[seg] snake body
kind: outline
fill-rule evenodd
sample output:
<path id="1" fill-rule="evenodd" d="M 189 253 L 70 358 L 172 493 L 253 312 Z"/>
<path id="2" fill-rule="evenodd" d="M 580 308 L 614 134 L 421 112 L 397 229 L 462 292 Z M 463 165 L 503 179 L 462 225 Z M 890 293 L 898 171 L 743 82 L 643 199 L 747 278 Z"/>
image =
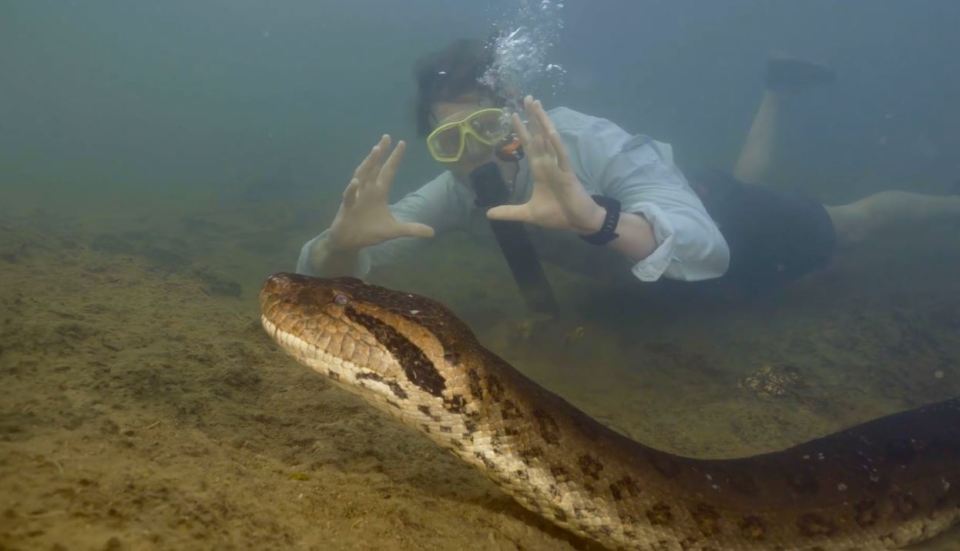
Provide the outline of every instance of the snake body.
<path id="1" fill-rule="evenodd" d="M 479 343 L 467 326 L 441 304 L 427 298 L 374 286 L 351 278 L 319 279 L 291 274 L 275 274 L 266 281 L 260 295 L 262 323 L 267 333 L 297 360 L 423 433 L 484 473 L 522 505 L 563 528 L 613 549 L 662 550 L 867 550 L 896 548 L 931 537 L 960 521 L 960 398 L 888 416 L 780 451 L 733 459 L 696 459 L 658 451 L 611 430 L 526 377 Z"/>

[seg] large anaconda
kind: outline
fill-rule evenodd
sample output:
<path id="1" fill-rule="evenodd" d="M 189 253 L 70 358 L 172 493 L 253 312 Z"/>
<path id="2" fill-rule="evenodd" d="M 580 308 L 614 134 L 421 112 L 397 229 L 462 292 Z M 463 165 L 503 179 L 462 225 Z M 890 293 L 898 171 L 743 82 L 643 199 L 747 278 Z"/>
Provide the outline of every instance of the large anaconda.
<path id="1" fill-rule="evenodd" d="M 865 550 L 895 548 L 931 537 L 960 521 L 960 398 L 885 417 L 780 451 L 735 459 L 710 460 L 682 457 L 650 448 L 614 432 L 530 380 L 480 344 L 466 325 L 436 301 L 347 279 L 326 280 L 279 273 L 268 279 L 260 294 L 262 322 L 269 335 L 298 360 L 412 426 L 486 474 L 524 506 L 568 530 L 612 548 L 662 550 Z"/>

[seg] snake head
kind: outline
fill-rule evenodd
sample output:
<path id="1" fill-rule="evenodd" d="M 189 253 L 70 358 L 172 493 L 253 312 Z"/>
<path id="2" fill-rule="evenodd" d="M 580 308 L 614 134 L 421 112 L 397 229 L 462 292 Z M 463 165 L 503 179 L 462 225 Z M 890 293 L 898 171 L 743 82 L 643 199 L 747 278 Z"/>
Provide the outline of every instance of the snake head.
<path id="1" fill-rule="evenodd" d="M 331 307 L 343 307 L 349 303 L 351 295 L 350 288 L 364 285 L 360 280 L 353 278 L 325 279 L 290 273 L 277 273 L 268 277 L 261 289 L 259 297 L 262 312 L 276 322 L 281 311 L 307 316 L 316 315 L 321 311 L 332 312 Z"/>
<path id="2" fill-rule="evenodd" d="M 267 333 L 295 358 L 317 369 L 337 370 L 341 382 L 381 380 L 389 387 L 391 383 L 402 386 L 411 385 L 434 396 L 440 396 L 445 388 L 445 380 L 454 374 L 446 370 L 457 369 L 462 350 L 476 342 L 472 332 L 444 306 L 426 297 L 367 284 L 355 278 L 315 278 L 296 274 L 280 273 L 268 277 L 260 292 L 261 318 Z M 392 387 L 393 394 L 402 394 Z"/>
<path id="3" fill-rule="evenodd" d="M 368 284 L 356 278 L 347 277 L 335 278 L 319 278 L 290 273 L 278 273 L 269 276 L 263 285 L 259 297 L 260 305 L 263 318 L 282 329 L 289 328 L 297 324 L 313 325 L 322 318 L 348 323 L 358 315 L 371 316 L 400 330 L 406 329 L 414 333 L 425 332 L 434 335 L 449 345 L 453 345 L 455 341 L 474 338 L 467 326 L 443 305 L 427 297 Z"/>

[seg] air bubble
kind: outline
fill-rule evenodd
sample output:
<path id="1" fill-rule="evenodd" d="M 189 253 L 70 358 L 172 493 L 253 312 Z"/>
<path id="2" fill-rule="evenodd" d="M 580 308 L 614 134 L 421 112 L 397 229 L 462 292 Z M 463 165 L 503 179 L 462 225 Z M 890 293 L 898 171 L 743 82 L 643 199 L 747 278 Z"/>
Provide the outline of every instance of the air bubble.
<path id="1" fill-rule="evenodd" d="M 482 84 L 501 90 L 517 91 L 521 93 L 538 95 L 542 92 L 557 93 L 565 72 L 560 65 L 545 62 L 549 51 L 558 41 L 563 25 L 562 16 L 563 2 L 553 3 L 549 0 L 537 2 L 521 1 L 518 9 L 515 13 L 503 14 L 500 32 L 494 43 L 494 62 L 490 69 L 479 79 Z"/>

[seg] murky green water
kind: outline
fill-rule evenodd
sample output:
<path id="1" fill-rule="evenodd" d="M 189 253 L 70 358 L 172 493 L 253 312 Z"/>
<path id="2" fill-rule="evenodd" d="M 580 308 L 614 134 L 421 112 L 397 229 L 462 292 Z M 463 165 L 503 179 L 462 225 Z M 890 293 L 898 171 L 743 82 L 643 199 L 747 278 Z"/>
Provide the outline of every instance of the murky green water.
<path id="1" fill-rule="evenodd" d="M 483 5 L 437 2 L 288 3 L 5 2 L 0 8 L 0 176 L 0 305 L 0 548 L 63 548 L 590 548 L 523 510 L 479 475 L 279 354 L 257 327 L 256 291 L 266 274 L 292 270 L 301 244 L 329 224 L 354 166 L 383 131 L 412 141 L 395 195 L 414 189 L 437 171 L 412 131 L 410 67 L 416 57 L 461 35 L 482 36 L 517 7 L 506 0 Z M 960 221 L 948 219 L 891 228 L 855 249 L 841 251 L 829 269 L 761 297 L 720 297 L 675 285 L 610 284 L 546 267 L 563 313 L 549 324 L 529 317 L 493 241 L 453 234 L 373 275 L 373 281 L 438 298 L 466 320 L 488 346 L 526 374 L 621 432 L 662 449 L 707 458 L 771 451 L 886 414 L 960 395 Z M 813 2 L 778 6 L 744 0 L 724 5 L 566 2 L 564 27 L 551 59 L 567 70 L 563 82 L 544 103 L 570 105 L 672 143 L 681 167 L 731 166 L 759 96 L 759 68 L 769 50 L 784 50 L 825 60 L 841 74 L 835 86 L 800 97 L 787 108 L 774 187 L 801 190 L 838 204 L 890 187 L 946 196 L 955 177 L 960 111 L 947 100 L 960 85 L 948 53 L 960 47 L 951 27 L 959 13 L 951 2 Z M 951 533 L 928 549 L 956 549 L 960 541 Z"/>

